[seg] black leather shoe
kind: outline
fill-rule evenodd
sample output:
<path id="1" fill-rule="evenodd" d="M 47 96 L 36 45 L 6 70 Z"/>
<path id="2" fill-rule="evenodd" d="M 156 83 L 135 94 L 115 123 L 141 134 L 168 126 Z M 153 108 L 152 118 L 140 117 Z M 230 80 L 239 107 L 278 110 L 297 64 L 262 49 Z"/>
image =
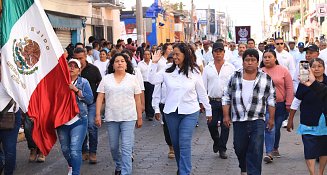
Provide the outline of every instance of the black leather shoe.
<path id="1" fill-rule="evenodd" d="M 216 153 L 219 151 L 218 146 L 217 147 L 214 143 L 213 148 L 213 152 Z"/>
<path id="2" fill-rule="evenodd" d="M 219 157 L 222 159 L 227 159 L 228 157 L 226 153 L 226 151 L 219 151 Z"/>

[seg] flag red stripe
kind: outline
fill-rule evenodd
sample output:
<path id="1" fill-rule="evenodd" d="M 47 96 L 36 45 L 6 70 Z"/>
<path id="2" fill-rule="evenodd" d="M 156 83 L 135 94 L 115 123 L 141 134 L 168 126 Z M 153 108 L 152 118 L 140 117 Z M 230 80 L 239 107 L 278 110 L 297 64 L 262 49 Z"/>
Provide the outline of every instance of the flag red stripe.
<path id="1" fill-rule="evenodd" d="M 71 82 L 67 63 L 65 57 L 61 56 L 57 65 L 41 80 L 32 94 L 29 104 L 28 109 L 28 115 L 32 118 L 34 122 L 33 135 L 33 139 L 36 144 L 43 154 L 47 155 L 53 146 L 56 142 L 56 137 L 55 128 L 60 126 L 67 122 L 79 113 L 79 111 L 75 97 L 75 93 L 70 90 L 68 86 Z"/>

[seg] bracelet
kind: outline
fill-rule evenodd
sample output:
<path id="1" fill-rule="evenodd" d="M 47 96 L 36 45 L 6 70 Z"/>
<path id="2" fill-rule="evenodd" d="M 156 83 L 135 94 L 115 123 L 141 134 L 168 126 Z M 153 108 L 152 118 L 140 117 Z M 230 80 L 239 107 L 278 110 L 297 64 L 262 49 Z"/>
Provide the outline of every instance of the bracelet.
<path id="1" fill-rule="evenodd" d="M 77 89 L 79 90 L 75 91 L 75 94 L 79 94 L 77 93 L 81 90 Z"/>

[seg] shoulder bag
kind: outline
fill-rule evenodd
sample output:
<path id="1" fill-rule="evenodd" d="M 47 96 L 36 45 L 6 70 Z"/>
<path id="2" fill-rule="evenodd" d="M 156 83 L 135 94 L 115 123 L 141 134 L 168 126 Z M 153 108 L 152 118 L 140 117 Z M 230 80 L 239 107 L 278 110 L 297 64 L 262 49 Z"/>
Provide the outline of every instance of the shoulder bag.
<path id="1" fill-rule="evenodd" d="M 4 130 L 13 129 L 15 126 L 15 118 L 16 104 L 14 100 L 12 98 L 5 108 L 1 111 L 0 116 L 0 130 Z M 12 106 L 13 104 L 14 106 L 13 112 L 9 112 L 8 111 Z"/>

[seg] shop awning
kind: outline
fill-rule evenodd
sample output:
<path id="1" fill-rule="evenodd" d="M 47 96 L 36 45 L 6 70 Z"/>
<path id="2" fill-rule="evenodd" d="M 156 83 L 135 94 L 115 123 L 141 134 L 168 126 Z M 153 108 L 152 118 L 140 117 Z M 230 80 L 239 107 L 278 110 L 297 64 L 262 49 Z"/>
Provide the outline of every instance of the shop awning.
<path id="1" fill-rule="evenodd" d="M 49 19 L 51 23 L 53 28 L 61 29 L 74 30 L 81 28 L 82 28 L 82 19 L 80 18 L 72 18 L 60 16 L 47 13 Z"/>

